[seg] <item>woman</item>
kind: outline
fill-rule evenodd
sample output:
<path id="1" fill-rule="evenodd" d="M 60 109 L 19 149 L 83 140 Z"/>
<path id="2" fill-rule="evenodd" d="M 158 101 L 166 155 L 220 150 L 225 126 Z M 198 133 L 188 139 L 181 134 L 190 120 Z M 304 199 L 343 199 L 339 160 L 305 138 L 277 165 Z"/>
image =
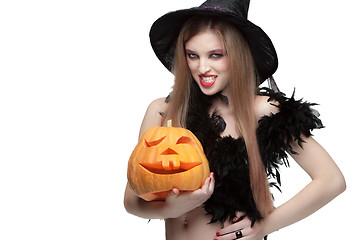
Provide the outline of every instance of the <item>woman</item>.
<path id="1" fill-rule="evenodd" d="M 147 202 L 137 197 L 127 185 L 124 202 L 127 212 L 148 219 L 165 219 L 166 238 L 171 240 L 186 239 L 262 239 L 272 232 L 296 222 L 308 216 L 323 206 L 345 190 L 345 183 L 342 173 L 328 154 L 311 136 L 310 130 L 323 127 L 310 103 L 297 101 L 293 97 L 287 98 L 281 93 L 269 89 L 261 90 L 258 87 L 264 80 L 270 78 L 277 68 L 277 56 L 270 39 L 260 28 L 247 20 L 249 1 L 244 0 L 232 1 L 209 0 L 199 7 L 169 13 L 158 19 L 151 28 L 150 37 L 153 49 L 160 60 L 176 76 L 172 93 L 166 98 L 157 99 L 151 103 L 145 115 L 140 131 L 140 135 L 153 126 L 163 126 L 167 119 L 172 119 L 175 125 L 188 128 L 198 137 L 204 148 L 212 172 L 201 189 L 188 193 L 180 194 L 178 189 L 173 189 L 164 201 Z M 280 184 L 279 164 L 287 163 L 287 157 L 285 149 L 307 173 L 313 179 L 306 187 L 286 203 L 274 209 L 270 192 L 268 178 L 272 177 Z M 269 184 L 278 187 L 276 183 Z"/>

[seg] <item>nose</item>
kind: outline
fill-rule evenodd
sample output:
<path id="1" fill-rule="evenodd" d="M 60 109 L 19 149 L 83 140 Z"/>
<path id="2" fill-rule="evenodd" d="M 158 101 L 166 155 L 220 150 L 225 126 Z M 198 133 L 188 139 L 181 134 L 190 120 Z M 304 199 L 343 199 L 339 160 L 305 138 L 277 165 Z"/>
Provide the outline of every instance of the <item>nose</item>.
<path id="1" fill-rule="evenodd" d="M 178 155 L 178 153 L 174 150 L 170 148 L 168 148 L 163 152 L 162 151 L 161 155 Z"/>
<path id="2" fill-rule="evenodd" d="M 210 71 L 210 67 L 209 62 L 205 59 L 200 59 L 199 66 L 199 70 L 200 74 L 205 74 Z"/>

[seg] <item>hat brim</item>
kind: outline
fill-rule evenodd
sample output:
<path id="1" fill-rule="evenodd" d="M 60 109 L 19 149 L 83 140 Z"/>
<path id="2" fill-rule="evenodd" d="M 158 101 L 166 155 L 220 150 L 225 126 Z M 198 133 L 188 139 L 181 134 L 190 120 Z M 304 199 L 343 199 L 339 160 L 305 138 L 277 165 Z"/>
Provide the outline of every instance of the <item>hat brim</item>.
<path id="1" fill-rule="evenodd" d="M 150 39 L 151 45 L 157 57 L 168 70 L 171 71 L 172 65 L 177 39 L 180 31 L 184 23 L 194 15 L 215 16 L 232 23 L 241 31 L 244 37 L 248 42 L 256 67 L 260 82 L 261 83 L 266 79 L 273 75 L 278 66 L 278 61 L 275 49 L 271 40 L 265 32 L 259 27 L 250 21 L 230 12 L 226 13 L 213 9 L 206 9 L 198 7 L 170 12 L 164 15 L 154 22 L 150 30 Z"/>

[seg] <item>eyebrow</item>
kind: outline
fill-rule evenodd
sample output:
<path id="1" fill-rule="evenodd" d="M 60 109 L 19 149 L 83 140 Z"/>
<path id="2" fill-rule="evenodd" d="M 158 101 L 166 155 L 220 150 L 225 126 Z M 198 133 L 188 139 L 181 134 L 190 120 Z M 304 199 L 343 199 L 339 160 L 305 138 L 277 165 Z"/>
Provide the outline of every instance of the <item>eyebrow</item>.
<path id="1" fill-rule="evenodd" d="M 224 49 L 216 49 L 212 50 L 208 52 L 209 54 L 221 52 L 224 53 L 225 52 Z M 186 52 L 189 53 L 195 53 L 197 52 L 189 49 L 185 49 Z"/>
<path id="2" fill-rule="evenodd" d="M 190 53 L 194 53 L 195 51 L 189 49 L 185 49 L 185 52 Z"/>

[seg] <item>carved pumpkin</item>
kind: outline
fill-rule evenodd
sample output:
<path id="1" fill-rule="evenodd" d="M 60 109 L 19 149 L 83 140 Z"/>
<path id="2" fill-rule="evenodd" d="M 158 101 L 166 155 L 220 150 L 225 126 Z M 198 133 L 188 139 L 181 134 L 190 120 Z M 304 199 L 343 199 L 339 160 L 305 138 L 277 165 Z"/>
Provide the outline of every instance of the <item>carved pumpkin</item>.
<path id="1" fill-rule="evenodd" d="M 137 145 L 133 151 L 128 163 L 128 181 L 130 186 L 138 196 L 148 201 L 160 199 L 165 199 L 170 189 L 176 188 L 182 191 L 193 191 L 201 187 L 210 173 L 208 162 L 202 148 L 201 144 L 192 132 L 186 129 L 182 128 L 171 127 L 168 121 L 168 127 L 161 127 L 155 126 L 146 131 L 140 139 Z"/>

